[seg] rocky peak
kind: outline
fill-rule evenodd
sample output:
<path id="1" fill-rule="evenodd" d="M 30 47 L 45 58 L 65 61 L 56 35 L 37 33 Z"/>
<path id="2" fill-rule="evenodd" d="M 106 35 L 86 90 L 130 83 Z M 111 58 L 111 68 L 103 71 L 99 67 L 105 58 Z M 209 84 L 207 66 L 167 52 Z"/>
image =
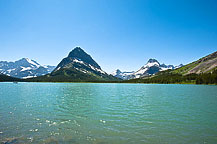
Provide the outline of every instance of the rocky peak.
<path id="1" fill-rule="evenodd" d="M 159 63 L 156 59 L 154 59 L 150 58 L 147 63 L 156 63 L 154 62 Z"/>
<path id="2" fill-rule="evenodd" d="M 36 68 L 40 67 L 40 63 L 39 65 L 36 61 L 32 60 L 28 59 L 30 58 L 23 58 L 17 61 L 15 61 L 15 65 L 16 64 L 19 66 L 24 66 L 29 67 L 27 66 Z"/>
<path id="3" fill-rule="evenodd" d="M 81 47 L 75 47 L 69 54 L 67 58 L 68 59 L 71 61 L 75 59 L 82 61 L 91 65 L 97 68 L 101 69 L 99 65 L 93 60 L 91 56 L 86 53 Z"/>

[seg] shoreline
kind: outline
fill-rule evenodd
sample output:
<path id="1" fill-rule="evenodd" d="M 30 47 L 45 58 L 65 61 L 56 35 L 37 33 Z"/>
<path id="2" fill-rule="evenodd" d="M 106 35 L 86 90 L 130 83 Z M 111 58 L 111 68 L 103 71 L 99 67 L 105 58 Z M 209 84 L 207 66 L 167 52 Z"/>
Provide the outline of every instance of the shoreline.
<path id="1" fill-rule="evenodd" d="M 28 81 L 15 81 L 18 83 L 91 83 L 106 84 L 110 83 L 113 84 L 151 84 L 149 85 L 154 84 L 158 84 L 162 85 L 160 84 L 165 85 L 165 84 L 168 85 L 174 85 L 172 84 L 177 85 L 212 85 L 217 86 L 217 84 L 204 84 L 188 83 L 138 83 L 134 82 L 136 83 L 130 82 L 44 82 Z M 1 81 L 0 83 L 8 82 L 10 83 L 14 83 L 14 81 Z"/>

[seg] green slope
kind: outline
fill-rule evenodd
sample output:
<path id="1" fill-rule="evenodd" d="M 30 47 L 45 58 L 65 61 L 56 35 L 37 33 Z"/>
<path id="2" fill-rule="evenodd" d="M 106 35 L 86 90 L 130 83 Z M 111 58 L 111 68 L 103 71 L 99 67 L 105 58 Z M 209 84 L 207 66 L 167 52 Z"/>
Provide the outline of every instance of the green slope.
<path id="1" fill-rule="evenodd" d="M 209 73 L 217 69 L 217 52 L 215 52 L 198 60 L 182 67 L 174 70 L 173 72 L 172 70 L 172 73 L 181 74 L 185 75 L 193 73 L 199 74 L 204 73 Z"/>

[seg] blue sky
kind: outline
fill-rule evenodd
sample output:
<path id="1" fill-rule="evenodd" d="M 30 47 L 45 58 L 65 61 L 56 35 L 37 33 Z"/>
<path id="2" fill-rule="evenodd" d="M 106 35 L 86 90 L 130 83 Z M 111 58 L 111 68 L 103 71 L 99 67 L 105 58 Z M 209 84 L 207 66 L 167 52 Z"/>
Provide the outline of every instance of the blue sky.
<path id="1" fill-rule="evenodd" d="M 56 65 L 76 46 L 81 46 L 86 52 L 90 54 L 105 71 L 110 72 L 118 68 L 127 71 L 136 70 L 146 63 L 149 58 L 155 58 L 164 63 L 177 65 L 181 63 L 186 64 L 217 50 L 217 0 L 121 0 L 0 0 L 0 60 L 6 60 L 13 61 L 25 57 L 35 60 L 42 64 Z"/>

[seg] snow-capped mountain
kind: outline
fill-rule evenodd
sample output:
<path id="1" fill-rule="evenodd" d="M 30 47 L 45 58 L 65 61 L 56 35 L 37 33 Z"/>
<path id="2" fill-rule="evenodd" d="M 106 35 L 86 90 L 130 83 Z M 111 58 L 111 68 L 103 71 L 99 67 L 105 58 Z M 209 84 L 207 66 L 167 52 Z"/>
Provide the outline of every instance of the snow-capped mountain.
<path id="1" fill-rule="evenodd" d="M 160 71 L 161 70 L 161 66 L 159 62 L 155 59 L 149 59 L 148 62 L 137 71 L 134 73 L 133 74 L 131 78 L 140 78 L 140 77 L 154 74 Z M 166 66 L 165 64 L 164 70 L 166 70 Z"/>
<path id="2" fill-rule="evenodd" d="M 119 80 L 119 79 L 113 76 L 108 74 L 104 71 L 101 68 L 92 58 L 89 54 L 87 54 L 84 50 L 79 47 L 76 47 L 70 52 L 68 56 L 61 61 L 54 70 L 48 77 L 43 77 L 43 80 L 46 81 L 97 81 L 108 80 L 106 81 L 115 80 Z"/>
<path id="3" fill-rule="evenodd" d="M 73 68 L 83 73 L 85 73 L 90 72 L 86 69 L 91 69 L 89 70 L 94 71 L 104 74 L 107 72 L 104 72 L 98 64 L 86 53 L 79 47 L 77 47 L 71 51 L 68 56 L 69 57 L 64 58 L 58 65 L 55 69 L 54 72 L 58 71 L 60 69 L 69 68 Z"/>
<path id="4" fill-rule="evenodd" d="M 134 72 L 122 72 L 119 70 L 117 70 L 111 74 L 114 76 L 125 80 L 129 79 L 140 78 L 146 76 L 152 75 L 160 71 L 162 71 L 170 69 L 174 69 L 184 66 L 181 64 L 178 66 L 169 65 L 161 64 L 155 59 L 149 59 L 147 63 L 138 70 Z"/>
<path id="5" fill-rule="evenodd" d="M 36 62 L 36 61 L 28 59 L 29 58 L 23 58 L 19 60 L 14 62 L 0 61 L 0 73 L 10 76 L 20 78 L 28 78 L 35 77 L 47 74 L 51 72 L 52 72 L 55 67 L 56 66 L 48 66 L 50 65 L 43 66 Z"/>
<path id="6" fill-rule="evenodd" d="M 123 72 L 118 69 L 116 70 L 113 72 L 112 71 L 112 75 L 121 79 L 125 80 L 130 79 L 132 75 L 134 72 L 135 71 L 129 72 Z"/>

